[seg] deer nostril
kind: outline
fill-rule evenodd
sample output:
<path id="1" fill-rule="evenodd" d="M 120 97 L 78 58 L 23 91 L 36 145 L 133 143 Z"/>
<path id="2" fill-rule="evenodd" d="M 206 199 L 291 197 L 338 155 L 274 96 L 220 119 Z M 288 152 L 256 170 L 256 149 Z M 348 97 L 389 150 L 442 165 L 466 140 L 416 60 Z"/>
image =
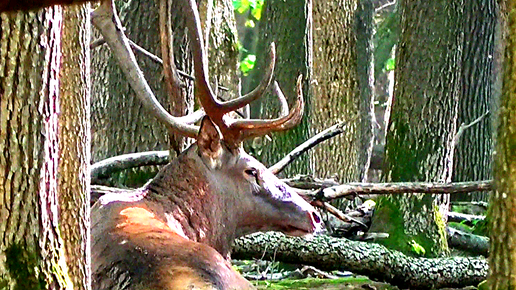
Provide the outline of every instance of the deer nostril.
<path id="1" fill-rule="evenodd" d="M 318 213 L 316 212 L 312 212 L 311 215 L 312 213 L 312 218 L 316 224 L 317 224 L 321 223 L 321 219 Z"/>

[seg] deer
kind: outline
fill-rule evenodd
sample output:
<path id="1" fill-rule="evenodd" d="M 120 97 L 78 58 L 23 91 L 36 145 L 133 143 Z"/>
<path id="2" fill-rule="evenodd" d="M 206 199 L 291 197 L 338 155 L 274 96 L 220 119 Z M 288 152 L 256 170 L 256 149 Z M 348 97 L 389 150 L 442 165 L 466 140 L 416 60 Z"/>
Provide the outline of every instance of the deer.
<path id="1" fill-rule="evenodd" d="M 252 284 L 231 267 L 230 260 L 231 247 L 234 239 L 250 233 L 273 230 L 279 231 L 291 236 L 302 236 L 314 234 L 322 230 L 322 220 L 316 209 L 293 189 L 279 179 L 262 164 L 243 150 L 242 143 L 245 139 L 265 135 L 271 132 L 288 130 L 299 123 L 303 114 L 302 75 L 297 80 L 297 102 L 290 112 L 275 119 L 264 120 L 234 119 L 228 115 L 261 96 L 271 83 L 274 68 L 275 52 L 273 44 L 270 50 L 271 61 L 263 80 L 253 92 L 230 101 L 222 102 L 217 100 L 209 83 L 207 64 L 200 27 L 200 22 L 195 0 L 186 0 L 181 3 L 192 43 L 195 81 L 195 96 L 199 101 L 204 111 L 199 127 L 192 124 L 191 118 L 171 116 L 157 103 L 144 79 L 138 76 L 138 67 L 125 38 L 111 0 L 104 0 L 92 14 L 92 21 L 99 30 L 115 55 L 135 92 L 145 95 L 142 99 L 151 112 L 172 130 L 182 136 L 195 138 L 195 142 L 167 165 L 150 181 L 141 188 L 133 190 L 128 194 L 105 194 L 91 208 L 91 231 L 92 289 L 126 289 L 130 290 L 151 289 L 253 289 Z"/>

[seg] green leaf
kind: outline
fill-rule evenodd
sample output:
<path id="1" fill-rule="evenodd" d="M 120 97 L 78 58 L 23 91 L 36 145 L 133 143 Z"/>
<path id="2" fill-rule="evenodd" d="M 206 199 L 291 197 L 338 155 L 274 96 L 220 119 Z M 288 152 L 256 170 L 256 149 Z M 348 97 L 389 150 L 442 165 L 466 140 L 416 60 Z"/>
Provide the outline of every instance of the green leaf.
<path id="1" fill-rule="evenodd" d="M 254 5 L 252 5 L 252 8 L 251 13 L 253 17 L 257 20 L 260 20 L 261 18 L 262 11 L 264 2 L 264 0 L 256 0 L 254 1 Z"/>
<path id="2" fill-rule="evenodd" d="M 395 59 L 393 58 L 389 58 L 386 62 L 384 67 L 385 71 L 391 71 L 395 69 Z"/>
<path id="3" fill-rule="evenodd" d="M 254 28 L 255 26 L 255 22 L 253 20 L 249 19 L 247 21 L 246 19 L 245 26 L 245 27 Z"/>
<path id="4" fill-rule="evenodd" d="M 421 256 L 425 255 L 426 251 L 425 249 L 414 240 L 411 240 L 409 243 L 409 244 L 411 247 L 412 251 Z"/>
<path id="5" fill-rule="evenodd" d="M 256 60 L 256 56 L 251 54 L 249 54 L 241 61 L 239 65 L 240 69 L 244 75 L 247 75 L 254 67 Z"/>
<path id="6" fill-rule="evenodd" d="M 233 0 L 233 6 L 235 10 L 236 11 L 241 14 L 245 13 L 247 11 L 251 8 L 251 4 L 249 0 Z"/>
<path id="7" fill-rule="evenodd" d="M 233 0 L 233 6 L 234 10 L 236 10 L 240 9 L 241 6 L 242 8 L 242 0 Z"/>

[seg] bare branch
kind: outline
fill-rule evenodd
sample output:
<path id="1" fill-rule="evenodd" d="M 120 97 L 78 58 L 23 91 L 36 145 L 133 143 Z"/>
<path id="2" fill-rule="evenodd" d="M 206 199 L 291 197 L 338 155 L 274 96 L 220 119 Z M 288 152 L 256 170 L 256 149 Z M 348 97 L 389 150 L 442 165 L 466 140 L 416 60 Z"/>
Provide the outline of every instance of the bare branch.
<path id="1" fill-rule="evenodd" d="M 99 179 L 106 178 L 117 172 L 127 169 L 143 166 L 156 165 L 166 165 L 169 161 L 169 151 L 150 151 L 150 152 L 127 154 L 117 156 L 103 160 L 91 165 L 90 169 L 91 183 L 93 184 L 97 183 Z"/>
<path id="2" fill-rule="evenodd" d="M 488 270 L 488 261 L 484 258 L 458 257 L 448 258 L 418 258 L 407 256 L 399 252 L 389 250 L 383 246 L 373 243 L 358 242 L 340 238 L 335 238 L 323 235 L 315 236 L 309 239 L 299 238 L 291 238 L 275 232 L 251 234 L 235 240 L 235 248 L 231 257 L 238 259 L 250 259 L 259 258 L 265 254 L 265 259 L 270 260 L 274 258 L 279 261 L 287 261 L 291 263 L 297 263 L 314 266 L 322 270 L 332 270 L 342 268 L 377 279 L 386 281 L 401 288 L 424 289 L 430 286 L 435 289 L 447 287 L 464 287 L 470 285 L 476 285 L 487 278 Z M 440 269 L 437 271 L 428 271 L 428 269 Z"/>
<path id="3" fill-rule="evenodd" d="M 467 124 L 462 123 L 458 129 L 457 132 L 454 137 L 452 143 L 455 147 L 459 140 L 459 139 L 466 129 L 467 129 L 473 126 L 478 123 L 490 113 L 490 111 L 488 110 L 482 115 L 473 121 L 471 123 Z"/>
<path id="4" fill-rule="evenodd" d="M 489 238 L 464 232 L 450 227 L 446 227 L 447 230 L 448 242 L 450 246 L 461 250 L 476 254 L 482 255 L 486 257 L 488 256 L 489 248 Z"/>
<path id="5" fill-rule="evenodd" d="M 136 62 L 135 56 L 130 48 L 129 43 L 124 33 L 119 19 L 114 10 L 112 0 L 104 0 L 101 4 L 92 14 L 92 24 L 99 30 L 110 47 L 121 68 L 137 96 L 146 108 L 158 119 L 176 133 L 189 137 L 195 138 L 198 131 L 198 127 L 181 123 L 174 117 L 169 114 L 159 103 L 150 88 Z"/>
<path id="6" fill-rule="evenodd" d="M 390 1 L 392 2 L 388 2 L 375 9 L 375 13 L 377 13 L 382 10 L 396 4 L 396 1 Z"/>
<path id="7" fill-rule="evenodd" d="M 488 191 L 492 190 L 492 180 L 486 180 L 484 181 L 473 182 L 441 183 L 426 183 L 416 182 L 412 183 L 408 182 L 394 183 L 352 183 L 320 189 L 316 195 L 319 200 L 327 201 L 352 195 L 365 194 L 392 194 L 415 193 L 438 194 L 460 193 L 480 191 Z"/>
<path id="8" fill-rule="evenodd" d="M 316 190 L 329 187 L 337 186 L 341 184 L 332 179 L 327 179 L 321 180 L 323 179 L 314 178 L 308 175 L 300 175 L 293 178 L 285 179 L 282 180 L 290 186 L 306 190 Z"/>
<path id="9" fill-rule="evenodd" d="M 476 206 L 486 210 L 488 209 L 488 203 L 483 201 L 470 201 L 466 202 L 456 201 L 452 201 L 451 203 L 452 205 L 465 206 Z"/>
<path id="10" fill-rule="evenodd" d="M 285 167 L 296 159 L 305 152 L 318 144 L 339 134 L 344 132 L 344 127 L 347 122 L 342 122 L 332 126 L 309 139 L 294 149 L 278 162 L 269 168 L 275 175 L 282 171 Z"/>
<path id="11" fill-rule="evenodd" d="M 326 202 L 322 202 L 317 200 L 312 202 L 311 203 L 311 204 L 317 207 L 324 209 L 339 219 L 345 222 L 352 222 L 356 223 L 361 226 L 364 230 L 367 230 L 368 228 L 369 227 L 360 221 L 350 216 L 345 214 L 341 211 L 330 204 Z"/>
<path id="12" fill-rule="evenodd" d="M 163 60 L 157 56 L 137 44 L 130 39 L 128 39 L 130 45 L 133 49 L 147 57 L 156 63 L 163 65 Z M 107 43 L 105 41 L 103 38 L 100 38 L 95 40 L 90 43 L 90 49 L 94 49 Z M 177 70 L 177 73 L 181 76 L 191 81 L 193 81 L 196 79 L 194 77 L 186 73 L 181 70 Z M 220 89 L 224 90 L 228 90 L 228 88 L 224 87 L 220 87 Z"/>
<path id="13" fill-rule="evenodd" d="M 463 223 L 469 226 L 473 226 L 474 223 L 480 221 L 484 221 L 485 217 L 483 216 L 466 214 L 454 212 L 448 212 L 448 221 L 451 222 Z"/>

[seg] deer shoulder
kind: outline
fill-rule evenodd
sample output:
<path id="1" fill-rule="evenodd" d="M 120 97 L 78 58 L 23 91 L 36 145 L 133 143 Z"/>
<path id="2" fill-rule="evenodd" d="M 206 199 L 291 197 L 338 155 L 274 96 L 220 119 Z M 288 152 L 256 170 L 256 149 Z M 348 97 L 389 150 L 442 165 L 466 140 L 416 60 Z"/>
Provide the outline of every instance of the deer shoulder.
<path id="1" fill-rule="evenodd" d="M 129 290 L 152 289 L 158 290 L 203 289 L 253 289 L 250 283 L 234 270 L 226 259 L 214 249 L 202 243 L 189 240 L 177 229 L 173 229 L 161 218 L 152 211 L 147 203 L 140 201 L 124 201 L 125 197 L 121 200 L 108 200 L 114 197 L 104 196 L 92 209 L 92 246 L 96 249 L 92 254 L 93 268 L 96 269 L 93 279 L 93 289 L 125 289 Z M 135 193 L 132 198 L 138 198 L 139 193 Z"/>

